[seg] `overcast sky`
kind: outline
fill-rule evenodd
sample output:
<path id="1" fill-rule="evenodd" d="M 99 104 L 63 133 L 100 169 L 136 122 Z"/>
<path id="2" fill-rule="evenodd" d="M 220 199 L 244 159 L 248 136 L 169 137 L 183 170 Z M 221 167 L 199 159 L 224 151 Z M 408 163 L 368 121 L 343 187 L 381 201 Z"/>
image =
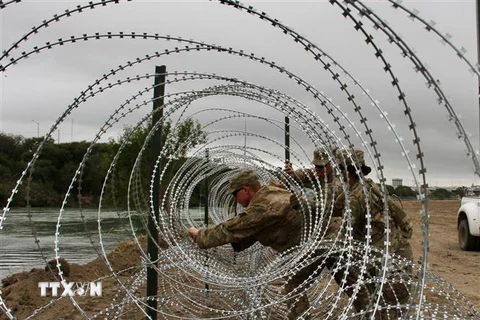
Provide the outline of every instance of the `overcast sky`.
<path id="1" fill-rule="evenodd" d="M 252 53 L 287 69 L 320 91 L 345 113 L 361 133 L 365 131 L 352 104 L 320 62 L 290 37 L 269 23 L 243 11 L 212 1 L 152 1 L 124 1 L 84 10 L 51 24 L 23 42 L 0 62 L 5 67 L 11 58 L 17 58 L 37 47 L 78 36 L 121 32 L 128 33 L 176 36 Z M 109 71 L 136 59 L 177 47 L 182 49 L 188 44 L 168 41 L 137 38 L 88 40 L 52 47 L 8 67 L 1 77 L 0 131 L 32 137 L 45 134 L 79 94 Z M 409 123 L 398 95 L 373 48 L 366 44 L 364 35 L 355 29 L 352 20 L 345 18 L 339 6 L 322 1 L 251 1 L 245 2 L 288 26 L 315 44 L 351 74 L 368 91 L 395 126 L 395 130 L 411 153 L 410 160 L 417 167 L 412 174 L 393 133 L 378 110 L 348 77 L 341 75 L 367 119 L 378 147 L 388 184 L 394 178 L 402 178 L 410 186 L 418 173 L 417 153 Z M 438 100 L 433 90 L 427 88 L 425 79 L 414 70 L 412 62 L 402 56 L 401 51 L 387 40 L 385 35 L 373 28 L 370 21 L 354 13 L 382 51 L 382 56 L 390 65 L 404 92 L 419 135 L 429 184 L 442 186 L 479 184 L 472 161 L 464 154 L 467 149 L 463 140 L 458 138 L 456 125 L 448 120 L 449 111 Z M 366 2 L 416 53 L 450 100 L 454 113 L 460 117 L 464 128 L 471 134 L 471 143 L 477 151 L 479 143 L 479 109 L 477 97 L 478 79 L 451 48 L 400 9 L 394 9 L 386 0 Z M 295 81 L 274 69 L 249 59 L 218 52 L 190 51 L 155 58 L 134 66 L 108 79 L 105 83 L 154 72 L 156 65 L 166 64 L 168 72 L 196 71 L 244 80 L 291 96 L 304 104 L 343 138 L 327 110 Z M 125 84 L 98 94 L 73 111 L 51 135 L 62 143 L 77 140 L 92 140 L 108 118 L 120 105 L 152 84 L 152 78 Z M 474 66 L 477 60 L 475 1 L 405 1 L 401 4 L 419 13 L 426 22 L 434 21 L 436 29 L 462 51 Z M 0 13 L 2 52 L 41 23 L 87 2 L 76 1 L 35 1 L 8 4 Z M 219 95 L 196 100 L 187 110 L 190 114 L 211 108 L 226 108 L 280 120 L 284 119 L 281 113 L 256 102 L 243 98 Z M 284 133 L 260 120 L 229 119 L 209 128 L 213 130 L 247 130 L 282 142 Z M 118 138 L 124 124 L 134 125 L 151 110 L 151 104 L 147 104 L 107 131 L 103 139 Z M 169 84 L 166 89 L 169 94 L 191 90 L 198 90 L 221 83 L 210 79 Z M 283 157 L 282 149 L 248 137 L 248 145 L 267 149 L 271 153 Z M 204 125 L 222 116 L 222 112 L 209 110 L 195 116 Z M 300 131 L 294 131 L 292 138 L 300 140 L 309 156 L 314 147 Z M 149 92 L 133 102 L 130 107 L 152 98 Z M 243 145 L 243 139 L 235 138 L 221 142 Z M 350 130 L 356 145 L 355 130 Z M 367 159 L 367 163 L 373 164 L 373 159 Z M 341 120 L 347 127 L 349 121 Z"/>

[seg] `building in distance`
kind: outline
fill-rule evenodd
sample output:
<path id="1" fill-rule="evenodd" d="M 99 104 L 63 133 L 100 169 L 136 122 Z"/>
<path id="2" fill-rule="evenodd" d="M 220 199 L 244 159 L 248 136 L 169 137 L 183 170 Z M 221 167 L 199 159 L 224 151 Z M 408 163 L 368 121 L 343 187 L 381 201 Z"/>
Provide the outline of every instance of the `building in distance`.
<path id="1" fill-rule="evenodd" d="M 392 184 L 393 188 L 395 188 L 399 186 L 402 186 L 403 184 L 403 179 L 395 178 L 392 179 Z"/>

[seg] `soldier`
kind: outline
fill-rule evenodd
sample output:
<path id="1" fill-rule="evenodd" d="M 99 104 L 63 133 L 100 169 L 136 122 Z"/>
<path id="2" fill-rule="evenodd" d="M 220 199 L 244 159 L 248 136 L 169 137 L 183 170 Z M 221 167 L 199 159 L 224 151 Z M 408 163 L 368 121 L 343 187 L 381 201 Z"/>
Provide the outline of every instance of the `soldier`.
<path id="1" fill-rule="evenodd" d="M 290 193 L 286 190 L 272 186 L 262 185 L 252 170 L 242 170 L 231 179 L 228 191 L 232 194 L 240 205 L 246 208 L 244 212 L 222 223 L 208 229 L 198 229 L 191 226 L 188 231 L 193 240 L 197 243 L 198 247 L 204 249 L 215 247 L 226 244 L 232 243 L 236 251 L 244 250 L 258 241 L 263 245 L 271 247 L 280 253 L 300 243 L 300 231 L 302 227 L 302 217 L 290 205 Z"/>
<path id="2" fill-rule="evenodd" d="M 364 164 L 364 151 L 356 147 L 350 150 L 351 157 L 345 152 L 339 153 L 337 157 L 340 168 L 344 171 L 345 179 L 348 183 L 350 192 L 348 194 L 351 212 L 351 220 L 352 236 L 355 241 L 366 242 L 368 229 L 370 229 L 371 245 L 385 251 L 386 236 L 384 207 L 384 195 L 378 186 L 370 179 L 364 179 L 362 185 L 358 171 L 365 177 L 372 169 Z M 409 240 L 412 235 L 413 225 L 409 217 L 396 202 L 388 198 L 388 204 L 390 232 L 389 238 L 390 240 L 389 253 L 402 257 L 413 262 L 413 254 Z M 382 291 L 383 299 L 388 305 L 406 304 L 410 297 L 410 288 L 400 280 L 385 283 Z M 376 319 L 396 319 L 402 316 L 402 310 L 392 307 L 389 311 L 383 310 L 377 315 Z M 345 193 L 341 193 L 335 202 L 335 211 L 343 211 L 345 202 Z M 400 274 L 407 275 L 412 272 L 408 267 L 403 270 L 389 270 L 389 274 Z M 377 266 L 370 266 L 369 272 L 374 276 L 380 274 Z M 367 216 L 370 212 L 370 225 L 367 225 Z M 374 287 L 369 290 L 374 293 Z M 363 309 L 368 305 L 358 307 Z M 356 163 L 356 168 L 353 164 L 352 160 Z M 367 202 L 370 208 L 368 212 Z M 359 301 L 367 301 L 365 298 Z"/>
<path id="3" fill-rule="evenodd" d="M 199 248 L 206 249 L 231 243 L 235 251 L 241 251 L 252 245 L 257 241 L 266 246 L 270 247 L 278 252 L 283 252 L 300 244 L 303 221 L 302 214 L 292 208 L 290 201 L 290 192 L 284 189 L 269 185 L 262 186 L 258 178 L 252 170 L 242 170 L 231 179 L 228 190 L 241 206 L 245 207 L 245 211 L 234 217 L 213 227 L 201 229 L 190 227 L 188 233 Z M 301 294 L 299 298 L 287 300 L 289 312 L 288 319 L 295 319 L 310 307 L 305 294 Z M 308 266 L 304 269 L 300 270 L 299 275 L 293 277 L 295 281 L 286 282 L 285 293 L 289 293 L 296 288 L 297 283 L 301 283 L 309 277 L 318 268 L 314 266 Z"/>
<path id="4" fill-rule="evenodd" d="M 323 148 L 319 148 L 314 150 L 313 161 L 314 168 L 308 169 L 301 169 L 293 170 L 292 163 L 287 163 L 284 168 L 284 172 L 286 173 L 298 182 L 305 183 L 309 181 L 314 181 L 317 177 L 321 184 L 328 183 L 332 183 L 334 179 L 333 170 L 327 152 L 322 149 Z M 335 153 L 335 148 L 332 152 Z"/>
<path id="5" fill-rule="evenodd" d="M 371 168 L 365 164 L 363 151 L 358 148 L 351 149 L 352 157 L 347 157 L 346 152 L 341 152 L 334 147 L 333 151 L 340 169 L 344 174 L 344 181 L 349 192 L 344 192 L 341 183 L 341 179 L 334 175 L 330 161 L 326 152 L 320 149 L 315 150 L 312 164 L 316 165 L 314 169 L 300 170 L 293 171 L 291 164 L 285 166 L 284 171 L 297 181 L 302 182 L 310 180 L 316 174 L 321 184 L 321 191 L 318 196 L 327 201 L 323 213 L 331 213 L 332 219 L 328 221 L 329 225 L 323 239 L 329 239 L 339 233 L 342 225 L 339 217 L 343 217 L 346 201 L 345 194 L 349 194 L 350 207 L 352 211 L 351 217 L 352 235 L 354 240 L 364 242 L 366 241 L 366 217 L 367 213 L 366 200 L 357 171 L 358 167 L 364 177 L 371 172 Z M 390 253 L 394 253 L 409 260 L 413 260 L 411 247 L 408 241 L 412 234 L 412 224 L 410 219 L 397 203 L 389 199 L 388 205 L 392 220 L 390 224 L 392 231 L 390 235 L 391 242 Z M 371 229 L 372 245 L 384 250 L 384 242 L 386 238 L 384 219 L 383 194 L 378 186 L 370 179 L 366 179 L 367 190 L 369 190 L 370 207 L 372 211 Z M 333 275 L 337 283 L 351 298 L 354 294 L 354 289 L 361 275 L 357 267 L 348 268 L 340 268 Z M 402 283 L 395 283 L 384 285 L 383 298 L 388 304 L 396 305 L 397 301 L 402 304 L 408 302 L 409 296 L 409 288 Z M 367 286 L 361 285 L 353 300 L 352 304 L 359 313 L 363 312 L 368 309 L 371 304 L 375 289 L 374 285 Z M 292 204 L 299 209 L 302 199 L 295 201 L 299 197 L 292 195 Z M 332 271 L 334 264 L 335 256 L 327 260 L 326 265 Z M 387 316 L 385 310 L 377 314 L 376 318 L 380 319 Z M 397 316 L 399 311 L 391 309 L 390 318 Z M 318 200 L 310 199 L 310 208 L 314 207 Z M 372 277 L 378 272 L 378 268 L 371 267 Z M 392 272 L 401 273 L 408 270 L 393 270 Z M 352 163 L 351 158 L 357 161 L 357 168 Z M 364 279 L 370 275 L 363 274 Z"/>
<path id="6" fill-rule="evenodd" d="M 315 211 L 320 201 L 326 201 L 325 212 L 331 212 L 331 203 L 341 190 L 341 185 L 339 179 L 335 177 L 328 153 L 322 148 L 314 149 L 313 159 L 312 163 L 315 167 L 307 169 L 301 169 L 293 170 L 293 167 L 291 163 L 287 163 L 283 171 L 304 187 L 308 187 L 303 189 L 305 197 L 304 197 L 310 204 L 310 209 Z M 303 200 L 298 194 L 298 192 L 293 192 L 291 201 L 295 208 L 300 209 L 300 204 Z M 284 181 L 279 183 L 270 180 L 270 185 L 272 185 L 283 188 L 288 184 Z M 332 148 L 333 157 L 337 149 L 338 148 Z M 316 184 L 317 178 L 320 185 Z M 317 192 L 318 198 L 314 197 Z"/>
<path id="7" fill-rule="evenodd" d="M 292 205 L 299 210 L 306 212 L 310 211 L 311 219 L 306 219 L 306 221 L 317 221 L 315 218 L 319 213 L 321 202 L 325 203 L 323 210 L 322 230 L 326 229 L 322 240 L 332 240 L 342 232 L 343 211 L 345 200 L 343 196 L 343 191 L 341 181 L 334 173 L 330 159 L 326 151 L 320 148 L 314 151 L 312 164 L 315 168 L 302 170 L 302 169 L 293 170 L 291 162 L 285 165 L 284 171 L 294 179 L 303 185 L 308 184 L 318 179 L 321 185 L 317 187 L 317 191 L 318 198 L 312 197 L 307 198 L 301 197 L 298 194 L 292 193 L 291 200 Z M 353 267 L 340 268 L 335 272 L 333 272 L 339 256 L 335 254 L 327 258 L 324 264 L 331 272 L 336 282 L 349 297 L 354 297 L 352 303 L 355 308 L 359 313 L 365 310 L 370 304 L 372 300 L 372 294 L 367 287 L 363 285 L 358 288 L 358 292 L 355 295 L 354 290 L 359 278 L 359 272 Z M 302 273 L 309 273 L 304 271 L 293 277 L 287 285 L 292 290 L 303 281 Z M 338 149 L 334 147 L 330 149 L 335 157 Z M 322 254 L 318 250 L 316 254 Z"/>

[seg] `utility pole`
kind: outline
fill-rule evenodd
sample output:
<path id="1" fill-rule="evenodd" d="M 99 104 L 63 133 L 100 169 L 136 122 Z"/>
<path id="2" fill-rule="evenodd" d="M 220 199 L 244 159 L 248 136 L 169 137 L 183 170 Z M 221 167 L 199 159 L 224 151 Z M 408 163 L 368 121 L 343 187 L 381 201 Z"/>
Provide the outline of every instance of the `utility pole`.
<path id="1" fill-rule="evenodd" d="M 37 120 L 32 119 L 30 120 L 37 124 L 37 138 L 39 138 L 39 122 L 35 121 Z"/>
<path id="2" fill-rule="evenodd" d="M 290 124 L 289 116 L 285 116 L 285 138 L 284 136 L 285 142 L 285 164 L 288 164 L 290 161 L 290 127 L 289 122 Z"/>

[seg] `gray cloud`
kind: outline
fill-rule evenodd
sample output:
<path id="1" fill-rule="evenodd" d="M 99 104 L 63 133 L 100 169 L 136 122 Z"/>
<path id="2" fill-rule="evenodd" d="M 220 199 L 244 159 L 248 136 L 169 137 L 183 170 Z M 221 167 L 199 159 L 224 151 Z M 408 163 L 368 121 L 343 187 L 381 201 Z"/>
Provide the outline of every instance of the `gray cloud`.
<path id="1" fill-rule="evenodd" d="M 166 1 L 124 2 L 88 10 L 51 24 L 14 50 L 9 58 L 55 41 L 85 34 L 125 33 L 171 35 L 234 48 L 270 60 L 294 73 L 322 92 L 344 111 L 365 139 L 365 130 L 352 104 L 328 71 L 303 48 L 270 24 L 244 12 L 215 2 L 201 1 L 170 2 Z M 93 39 L 55 47 L 20 61 L 2 74 L 1 111 L 1 131 L 35 137 L 37 128 L 32 119 L 39 122 L 42 135 L 83 90 L 114 68 L 166 49 L 182 48 L 186 45 L 175 41 L 145 40 L 137 35 L 136 39 Z M 354 29 L 352 21 L 344 18 L 340 9 L 327 1 L 307 2 L 248 1 L 252 5 L 285 23 L 320 47 L 352 74 L 387 113 L 411 154 L 412 162 L 418 166 L 412 133 L 404 113 L 405 108 L 374 50 L 365 43 L 365 36 Z M 433 91 L 428 89 L 423 78 L 413 70 L 413 66 L 383 34 L 373 28 L 367 19 L 363 18 L 364 26 L 373 37 L 399 81 L 420 134 L 422 150 L 425 154 L 427 176 L 431 185 L 472 184 L 478 180 L 473 174 L 472 161 L 465 156 L 463 141 L 457 138 L 455 125 L 447 120 L 447 109 L 438 103 Z M 462 123 L 472 135 L 471 142 L 478 150 L 478 123 L 477 78 L 470 73 L 466 64 L 433 34 L 401 12 L 384 3 L 366 2 L 387 21 L 417 53 L 451 100 L 455 112 L 462 115 Z M 197 71 L 237 78 L 286 93 L 305 104 L 339 134 L 339 130 L 324 107 L 293 80 L 266 65 L 225 53 L 192 51 L 164 56 L 128 68 L 109 79 L 109 83 L 153 72 L 155 65 L 166 64 L 169 71 Z M 60 126 L 60 135 L 55 131 L 53 137 L 62 141 L 91 139 L 117 107 L 153 83 L 151 78 L 125 84 L 100 93 L 79 107 Z M 404 1 L 405 6 L 418 9 L 426 21 L 435 20 L 442 35 L 452 34 L 452 42 L 459 48 L 467 48 L 466 55 L 473 62 L 476 58 L 474 2 Z M 377 110 L 354 83 L 336 69 L 365 115 L 380 150 L 388 179 L 401 176 L 408 185 L 413 178 L 393 134 Z M 3 10 L 1 40 L 3 50 L 44 20 L 76 7 L 76 2 L 57 1 L 53 2 L 25 2 L 10 5 Z M 245 99 L 215 96 L 196 101 L 190 112 L 214 106 L 279 118 L 279 114 L 259 104 Z M 220 83 L 212 80 L 171 83 L 167 88 L 167 93 L 200 89 Z M 150 111 L 151 105 L 147 104 L 110 130 L 105 137 L 117 137 L 124 124 L 134 124 Z M 282 141 L 277 131 L 252 120 L 248 129 Z M 127 106 L 133 106 L 151 98 L 152 93 L 148 92 Z M 314 149 L 311 143 L 300 137 L 308 154 Z M 360 143 L 353 129 L 347 129 L 355 145 Z M 243 121 L 230 125 L 242 129 Z M 283 156 L 281 148 L 271 150 Z"/>

